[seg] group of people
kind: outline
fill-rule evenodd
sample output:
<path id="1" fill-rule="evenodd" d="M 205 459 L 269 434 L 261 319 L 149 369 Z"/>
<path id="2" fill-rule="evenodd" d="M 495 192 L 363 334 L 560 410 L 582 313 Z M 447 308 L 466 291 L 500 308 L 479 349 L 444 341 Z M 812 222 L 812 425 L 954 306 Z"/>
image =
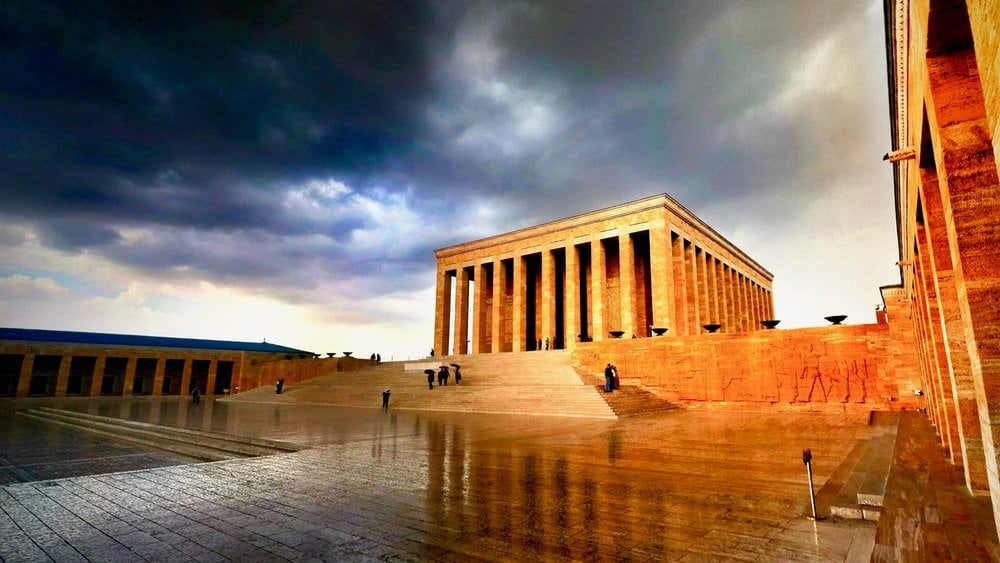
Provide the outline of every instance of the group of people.
<path id="1" fill-rule="evenodd" d="M 605 381 L 605 392 L 611 392 L 615 389 L 620 388 L 620 380 L 617 368 L 614 364 L 608 363 L 604 371 Z"/>
<path id="2" fill-rule="evenodd" d="M 277 380 L 276 385 L 276 394 L 281 394 L 284 386 L 284 378 L 282 377 Z"/>
<path id="3" fill-rule="evenodd" d="M 371 363 L 377 365 L 381 364 L 381 355 L 378 353 L 372 353 L 370 357 Z"/>
<path id="4" fill-rule="evenodd" d="M 433 390 L 435 375 L 439 386 L 447 386 L 451 375 L 451 373 L 448 365 L 441 365 L 436 373 L 433 369 L 424 370 L 427 375 L 427 379 L 429 390 Z M 454 367 L 455 384 L 461 384 L 462 375 L 458 364 L 451 364 L 451 367 Z"/>

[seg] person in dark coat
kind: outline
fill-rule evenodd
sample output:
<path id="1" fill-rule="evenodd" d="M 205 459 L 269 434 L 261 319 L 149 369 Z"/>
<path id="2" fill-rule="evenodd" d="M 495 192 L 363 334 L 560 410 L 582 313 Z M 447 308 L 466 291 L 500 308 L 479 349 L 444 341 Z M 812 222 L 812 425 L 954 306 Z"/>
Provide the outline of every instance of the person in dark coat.
<path id="1" fill-rule="evenodd" d="M 604 370 L 605 382 L 605 392 L 611 392 L 613 388 L 614 376 L 614 370 L 611 364 L 609 362 Z"/>
<path id="2" fill-rule="evenodd" d="M 429 390 L 432 390 L 434 381 L 435 373 L 432 369 L 427 369 L 429 370 L 425 370 L 425 371 L 427 375 L 427 380 L 429 388 Z"/>
<path id="3" fill-rule="evenodd" d="M 453 365 L 455 369 L 455 383 L 460 385 L 462 377 L 460 369 L 460 365 L 454 364 Z"/>
<path id="4" fill-rule="evenodd" d="M 390 389 L 386 388 L 382 393 L 382 406 L 383 410 L 387 410 L 389 405 L 390 393 Z"/>
<path id="5" fill-rule="evenodd" d="M 200 391 L 198 387 L 194 387 L 191 393 L 192 395 L 192 399 L 193 403 L 199 403 L 200 401 Z"/>

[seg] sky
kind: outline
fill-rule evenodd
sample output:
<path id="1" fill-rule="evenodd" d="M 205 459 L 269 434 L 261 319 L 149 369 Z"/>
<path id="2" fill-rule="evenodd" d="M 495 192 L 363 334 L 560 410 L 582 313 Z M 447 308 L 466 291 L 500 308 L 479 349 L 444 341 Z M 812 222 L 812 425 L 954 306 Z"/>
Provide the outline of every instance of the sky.
<path id="1" fill-rule="evenodd" d="M 774 274 L 775 315 L 785 328 L 825 325 L 824 315 L 848 314 L 847 324 L 872 323 L 880 286 L 899 283 L 891 167 L 880 159 L 890 146 L 882 0 L 503 1 L 129 2 L 6 0 L 0 8 L 0 326 L 269 342 L 319 352 L 380 353 L 385 360 L 422 357 L 432 345 L 436 249 L 662 193 L 669 194 Z"/>

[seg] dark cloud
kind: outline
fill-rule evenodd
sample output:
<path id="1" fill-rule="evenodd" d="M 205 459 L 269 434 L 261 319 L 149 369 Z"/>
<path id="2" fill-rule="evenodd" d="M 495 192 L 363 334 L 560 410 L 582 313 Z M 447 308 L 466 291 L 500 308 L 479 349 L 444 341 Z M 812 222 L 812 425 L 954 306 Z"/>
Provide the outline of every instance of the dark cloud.
<path id="1" fill-rule="evenodd" d="M 41 238 L 47 245 L 58 250 L 74 252 L 91 248 L 109 246 L 121 241 L 122 237 L 115 229 L 105 225 L 68 221 L 60 221 L 42 225 Z"/>
<path id="2" fill-rule="evenodd" d="M 6 219 L 36 226 L 41 243 L 66 252 L 89 252 L 140 272 L 275 289 L 292 301 L 322 280 L 339 280 L 350 295 L 385 294 L 429 284 L 435 247 L 667 191 L 697 213 L 706 205 L 764 194 L 786 204 L 805 201 L 835 173 L 837 164 L 815 158 L 833 146 L 850 145 L 873 115 L 857 110 L 863 96 L 848 90 L 811 92 L 806 102 L 783 98 L 815 49 L 855 26 L 871 2 L 856 0 L 806 3 L 795 0 L 614 3 L 605 1 L 437 2 L 366 0 L 331 2 L 14 2 L 0 4 L 0 190 Z M 472 206 L 489 204 L 489 220 L 477 220 Z M 867 66 L 843 52 L 844 64 Z M 400 206 L 413 214 L 381 213 Z M 862 152 L 845 155 L 857 167 Z"/>

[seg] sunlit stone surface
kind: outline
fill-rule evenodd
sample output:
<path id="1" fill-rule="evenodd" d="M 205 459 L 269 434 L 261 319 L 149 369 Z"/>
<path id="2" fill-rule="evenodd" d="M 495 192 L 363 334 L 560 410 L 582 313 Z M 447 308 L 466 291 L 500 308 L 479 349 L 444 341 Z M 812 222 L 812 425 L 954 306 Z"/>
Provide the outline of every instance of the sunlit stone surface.
<path id="1" fill-rule="evenodd" d="M 5 535 L 0 554 L 5 561 L 151 559 L 155 560 L 290 559 L 489 559 L 494 560 L 689 559 L 841 560 L 871 553 L 875 535 L 874 523 L 833 520 L 813 522 L 805 518 L 809 505 L 801 449 L 813 448 L 816 489 L 820 489 L 855 443 L 873 431 L 861 420 L 844 416 L 690 411 L 619 421 L 583 420 L 554 417 L 459 414 L 293 405 L 227 404 L 208 401 L 197 406 L 177 400 L 115 401 L 68 402 L 62 406 L 172 425 L 219 430 L 239 427 L 243 433 L 312 445 L 302 452 L 235 461 L 154 467 L 167 461 L 87 438 L 92 445 L 76 449 L 89 458 L 73 465 L 51 458 L 68 476 L 90 467 L 100 472 L 109 458 L 130 459 L 136 471 L 6 485 L 0 491 L 0 523 Z M 32 449 L 32 444 L 12 438 L 7 419 L 2 440 L 5 464 Z M 62 440 L 82 440 L 35 424 L 35 443 L 59 447 Z"/>

